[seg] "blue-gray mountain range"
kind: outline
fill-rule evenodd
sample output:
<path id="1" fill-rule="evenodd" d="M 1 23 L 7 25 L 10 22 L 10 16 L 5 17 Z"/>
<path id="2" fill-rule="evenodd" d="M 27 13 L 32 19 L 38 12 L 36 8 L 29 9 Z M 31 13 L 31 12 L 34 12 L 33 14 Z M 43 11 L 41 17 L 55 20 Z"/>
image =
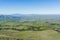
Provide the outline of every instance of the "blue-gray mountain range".
<path id="1" fill-rule="evenodd" d="M 49 21 L 54 22 L 52 21 L 56 22 L 60 22 L 60 15 L 46 15 L 34 14 L 13 14 L 11 15 L 0 15 L 0 21 Z"/>

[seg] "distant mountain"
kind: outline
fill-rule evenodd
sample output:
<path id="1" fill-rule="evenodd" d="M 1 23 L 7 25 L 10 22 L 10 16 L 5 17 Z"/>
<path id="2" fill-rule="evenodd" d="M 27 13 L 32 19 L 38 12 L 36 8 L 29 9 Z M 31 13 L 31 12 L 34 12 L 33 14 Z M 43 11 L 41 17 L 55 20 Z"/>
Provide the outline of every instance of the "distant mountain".
<path id="1" fill-rule="evenodd" d="M 32 21 L 36 21 L 34 20 L 39 21 L 49 21 L 54 22 L 52 21 L 56 22 L 60 22 L 60 15 L 46 15 L 34 14 L 14 14 L 12 15 L 0 15 L 0 21 L 25 21 L 26 20 L 27 21 L 31 20 Z"/>

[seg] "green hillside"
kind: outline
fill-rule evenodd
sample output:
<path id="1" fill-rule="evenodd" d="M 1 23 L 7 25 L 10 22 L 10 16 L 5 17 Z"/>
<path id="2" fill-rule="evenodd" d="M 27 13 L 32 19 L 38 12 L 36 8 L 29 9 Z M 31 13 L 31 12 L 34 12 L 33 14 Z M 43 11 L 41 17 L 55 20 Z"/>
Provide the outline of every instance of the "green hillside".
<path id="1" fill-rule="evenodd" d="M 12 22 L 4 21 L 0 21 L 0 40 L 60 40 L 60 23 L 53 22 L 49 22 L 35 21 L 26 21 Z"/>

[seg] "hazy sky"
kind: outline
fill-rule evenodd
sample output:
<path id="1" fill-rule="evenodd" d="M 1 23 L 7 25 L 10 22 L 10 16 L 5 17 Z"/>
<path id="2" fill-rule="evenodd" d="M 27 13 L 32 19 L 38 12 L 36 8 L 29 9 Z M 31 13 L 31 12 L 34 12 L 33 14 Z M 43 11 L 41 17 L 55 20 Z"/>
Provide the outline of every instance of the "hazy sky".
<path id="1" fill-rule="evenodd" d="M 14 14 L 18 13 L 23 14 L 60 14 L 60 0 L 0 0 L 0 14 Z"/>

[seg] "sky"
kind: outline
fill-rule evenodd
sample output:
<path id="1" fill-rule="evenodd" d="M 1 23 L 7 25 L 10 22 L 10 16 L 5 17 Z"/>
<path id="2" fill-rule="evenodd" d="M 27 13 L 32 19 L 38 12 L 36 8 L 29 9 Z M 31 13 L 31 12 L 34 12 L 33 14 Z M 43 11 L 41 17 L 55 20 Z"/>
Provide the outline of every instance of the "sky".
<path id="1" fill-rule="evenodd" d="M 0 0 L 0 14 L 60 14 L 60 0 Z"/>

